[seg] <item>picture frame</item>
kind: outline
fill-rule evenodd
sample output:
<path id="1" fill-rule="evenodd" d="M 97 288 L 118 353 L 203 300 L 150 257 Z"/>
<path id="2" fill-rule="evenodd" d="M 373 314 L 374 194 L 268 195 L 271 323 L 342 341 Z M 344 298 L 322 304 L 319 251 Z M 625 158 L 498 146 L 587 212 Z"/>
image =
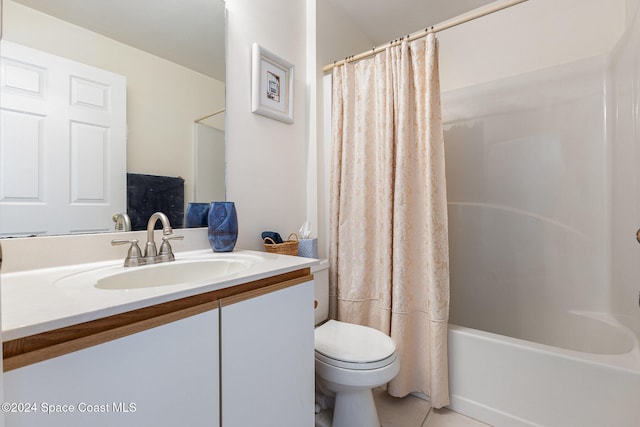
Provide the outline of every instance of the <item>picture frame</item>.
<path id="1" fill-rule="evenodd" d="M 258 114 L 290 124 L 294 122 L 293 112 L 294 102 L 294 65 L 288 62 L 257 44 L 253 42 L 252 49 L 252 112 Z"/>

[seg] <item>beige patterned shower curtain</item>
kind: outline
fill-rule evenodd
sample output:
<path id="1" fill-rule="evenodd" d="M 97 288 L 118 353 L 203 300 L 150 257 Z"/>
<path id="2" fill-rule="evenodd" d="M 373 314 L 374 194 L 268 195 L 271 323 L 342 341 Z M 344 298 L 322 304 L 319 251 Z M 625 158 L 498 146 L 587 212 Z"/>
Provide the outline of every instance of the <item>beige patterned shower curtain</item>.
<path id="1" fill-rule="evenodd" d="M 333 119 L 330 219 L 331 237 L 330 248 L 332 315 L 340 320 L 371 326 L 390 335 L 396 343 L 401 365 L 400 373 L 389 385 L 389 394 L 402 397 L 413 391 L 429 395 L 433 408 L 449 405 L 447 349 L 447 328 L 449 305 L 448 233 L 443 136 L 441 117 L 437 40 L 432 33 L 425 38 L 389 48 L 374 57 L 333 68 Z"/>

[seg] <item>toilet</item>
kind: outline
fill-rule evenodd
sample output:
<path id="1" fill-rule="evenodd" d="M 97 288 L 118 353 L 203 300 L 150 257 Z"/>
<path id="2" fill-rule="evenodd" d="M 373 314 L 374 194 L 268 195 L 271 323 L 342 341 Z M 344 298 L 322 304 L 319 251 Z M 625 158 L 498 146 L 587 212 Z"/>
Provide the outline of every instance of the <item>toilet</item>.
<path id="1" fill-rule="evenodd" d="M 318 303 L 315 310 L 315 368 L 317 387 L 335 394 L 335 402 L 332 427 L 381 427 L 373 398 L 372 389 L 387 383 L 395 377 L 399 371 L 399 363 L 394 342 L 385 334 L 373 328 L 328 319 L 329 294 L 328 275 L 328 260 L 312 268 L 315 285 L 315 298 Z"/>

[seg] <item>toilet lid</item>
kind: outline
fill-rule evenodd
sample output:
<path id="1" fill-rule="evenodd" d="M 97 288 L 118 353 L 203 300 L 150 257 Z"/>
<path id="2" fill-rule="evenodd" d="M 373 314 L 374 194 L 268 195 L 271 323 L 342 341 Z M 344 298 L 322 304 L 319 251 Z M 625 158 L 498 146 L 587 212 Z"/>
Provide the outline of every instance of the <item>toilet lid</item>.
<path id="1" fill-rule="evenodd" d="M 396 348 L 394 342 L 384 333 L 372 328 L 333 320 L 329 321 L 315 329 L 314 339 L 316 352 L 332 359 L 353 363 L 369 363 L 379 361 L 387 358 L 393 354 Z"/>

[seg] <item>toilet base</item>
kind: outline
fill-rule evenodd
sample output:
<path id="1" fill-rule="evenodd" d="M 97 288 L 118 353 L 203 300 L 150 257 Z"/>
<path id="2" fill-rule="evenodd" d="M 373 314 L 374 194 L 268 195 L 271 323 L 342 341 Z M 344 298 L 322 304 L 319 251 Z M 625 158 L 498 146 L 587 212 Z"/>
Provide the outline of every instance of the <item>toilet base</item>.
<path id="1" fill-rule="evenodd" d="M 359 390 L 349 390 L 336 393 L 332 427 L 380 427 L 380 424 L 373 396 L 371 389 L 363 389 Z"/>
<path id="2" fill-rule="evenodd" d="M 315 364 L 316 370 L 316 381 L 321 390 L 326 390 L 335 394 L 335 400 L 332 427 L 381 427 L 373 397 L 372 389 L 385 384 L 392 380 L 398 373 L 400 366 L 398 358 L 394 354 L 389 359 L 389 364 L 375 369 L 349 369 L 332 365 L 321 360 L 316 356 Z"/>

